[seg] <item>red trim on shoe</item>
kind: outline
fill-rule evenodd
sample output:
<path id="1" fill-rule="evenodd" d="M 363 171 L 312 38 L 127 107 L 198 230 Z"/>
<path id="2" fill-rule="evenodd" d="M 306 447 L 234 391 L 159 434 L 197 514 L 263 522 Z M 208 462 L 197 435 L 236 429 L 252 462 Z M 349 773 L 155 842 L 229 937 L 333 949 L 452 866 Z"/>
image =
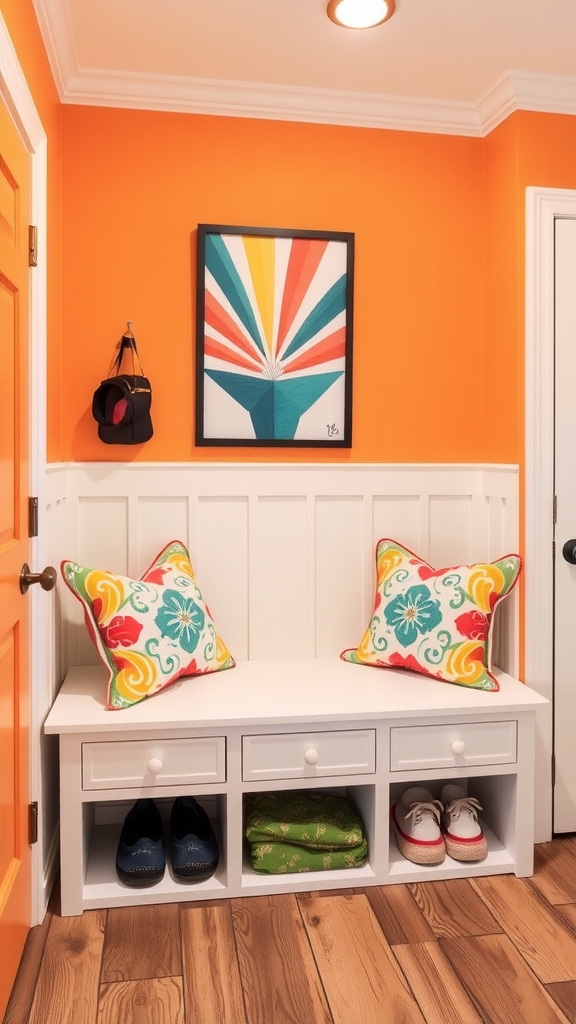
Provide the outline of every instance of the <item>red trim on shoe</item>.
<path id="1" fill-rule="evenodd" d="M 438 839 L 432 840 L 421 840 L 413 838 L 404 832 L 398 823 L 395 812 L 397 803 L 390 808 L 390 814 L 394 825 L 404 840 L 418 846 L 437 846 L 445 844 L 442 834 L 439 835 Z"/>
<path id="2" fill-rule="evenodd" d="M 483 833 L 481 830 L 475 837 L 463 837 L 457 836 L 450 832 L 449 830 L 445 829 L 444 831 L 444 835 L 454 842 L 461 843 L 476 843 L 485 838 Z"/>

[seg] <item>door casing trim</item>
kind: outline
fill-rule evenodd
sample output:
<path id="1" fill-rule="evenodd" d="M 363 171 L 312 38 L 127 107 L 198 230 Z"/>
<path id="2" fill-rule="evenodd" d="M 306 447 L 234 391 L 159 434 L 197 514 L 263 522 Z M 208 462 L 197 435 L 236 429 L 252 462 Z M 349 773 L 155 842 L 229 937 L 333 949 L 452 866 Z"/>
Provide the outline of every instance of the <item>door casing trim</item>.
<path id="1" fill-rule="evenodd" d="M 526 193 L 525 412 L 525 682 L 552 701 L 554 644 L 553 631 L 553 565 L 552 546 L 554 537 L 553 516 L 554 472 L 554 223 L 557 218 L 576 219 L 576 190 L 527 187 Z M 551 768 L 553 749 L 551 716 L 540 735 L 537 774 L 537 839 L 541 841 L 552 836 L 552 791 Z"/>

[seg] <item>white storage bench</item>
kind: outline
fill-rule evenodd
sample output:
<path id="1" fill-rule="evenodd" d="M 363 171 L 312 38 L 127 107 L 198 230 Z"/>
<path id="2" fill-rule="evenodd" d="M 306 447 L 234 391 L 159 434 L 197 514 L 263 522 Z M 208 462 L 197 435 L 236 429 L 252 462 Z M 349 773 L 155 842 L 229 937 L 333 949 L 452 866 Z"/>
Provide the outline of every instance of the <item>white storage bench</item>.
<path id="1" fill-rule="evenodd" d="M 113 712 L 105 709 L 105 669 L 99 665 L 71 668 L 44 725 L 46 733 L 60 736 L 61 883 L 62 915 L 77 915 L 86 909 L 371 885 L 505 873 L 528 876 L 533 870 L 534 806 L 534 723 L 536 708 L 548 701 L 506 673 L 497 672 L 501 691 L 492 693 L 444 683 L 401 670 L 382 670 L 346 663 L 337 658 L 239 662 L 234 669 L 207 676 L 181 680 L 163 692 L 131 708 Z M 348 796 L 362 816 L 368 839 L 368 859 L 361 868 L 264 876 L 253 871 L 243 833 L 243 796 L 248 793 L 296 789 L 333 791 Z M 120 884 L 115 873 L 115 855 L 123 817 L 138 797 L 153 796 L 167 817 L 174 797 L 191 793 L 208 809 L 222 852 L 215 876 L 199 884 L 183 884 L 172 877 L 168 850 L 165 878 L 153 888 L 131 889 Z M 400 856 L 389 828 L 389 806 L 408 786 L 421 782 L 438 795 L 444 782 L 461 781 L 484 807 L 481 817 L 489 848 L 485 861 L 464 864 L 447 858 L 440 866 L 417 866 Z"/>

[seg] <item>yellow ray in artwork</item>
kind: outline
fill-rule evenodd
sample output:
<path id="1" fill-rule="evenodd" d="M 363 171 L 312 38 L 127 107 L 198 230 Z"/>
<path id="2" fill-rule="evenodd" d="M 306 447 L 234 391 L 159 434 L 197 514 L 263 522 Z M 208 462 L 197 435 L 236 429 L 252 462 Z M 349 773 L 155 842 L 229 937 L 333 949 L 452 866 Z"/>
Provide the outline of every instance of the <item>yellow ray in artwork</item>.
<path id="1" fill-rule="evenodd" d="M 257 304 L 260 314 L 263 330 L 268 350 L 272 355 L 273 349 L 274 305 L 275 283 L 275 239 L 266 237 L 244 236 L 244 243 Z"/>

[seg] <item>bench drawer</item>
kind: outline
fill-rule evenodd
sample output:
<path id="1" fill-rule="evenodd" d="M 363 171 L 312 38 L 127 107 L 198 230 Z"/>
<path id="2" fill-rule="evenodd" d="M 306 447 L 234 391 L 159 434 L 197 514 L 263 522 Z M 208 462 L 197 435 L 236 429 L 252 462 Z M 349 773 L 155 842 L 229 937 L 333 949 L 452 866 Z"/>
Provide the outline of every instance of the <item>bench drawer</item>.
<path id="1" fill-rule="evenodd" d="M 517 721 L 497 721 L 433 726 L 399 727 L 391 729 L 390 762 L 391 771 L 400 771 L 511 763 L 517 761 Z"/>
<path id="2" fill-rule="evenodd" d="M 243 781 L 308 778 L 375 773 L 375 730 L 340 731 L 244 736 L 242 741 Z"/>
<path id="3" fill-rule="evenodd" d="M 157 786 L 191 785 L 226 782 L 226 745 L 224 737 L 205 737 L 109 742 L 82 743 L 83 790 L 116 789 Z"/>

